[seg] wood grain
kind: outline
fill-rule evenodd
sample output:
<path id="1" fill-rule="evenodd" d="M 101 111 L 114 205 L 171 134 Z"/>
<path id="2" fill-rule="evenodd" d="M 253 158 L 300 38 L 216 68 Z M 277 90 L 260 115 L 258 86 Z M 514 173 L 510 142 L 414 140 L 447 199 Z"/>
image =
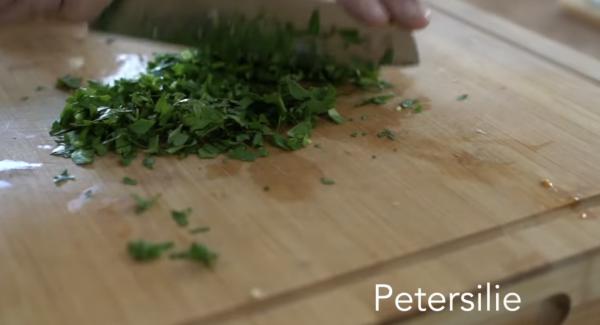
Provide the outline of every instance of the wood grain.
<path id="1" fill-rule="evenodd" d="M 55 78 L 68 72 L 96 80 L 137 68 L 151 52 L 177 50 L 171 47 L 111 36 L 85 33 L 65 27 L 0 31 L 0 133 L 0 159 L 43 164 L 37 169 L 0 171 L 0 179 L 12 185 L 0 190 L 0 258 L 5 262 L 0 270 L 0 324 L 341 324 L 388 323 L 407 320 L 390 310 L 376 314 L 371 300 L 374 281 L 387 281 L 407 290 L 419 286 L 439 291 L 472 289 L 478 281 L 499 281 L 520 290 L 533 303 L 565 290 L 577 307 L 598 299 L 597 255 L 600 224 L 595 217 L 600 193 L 600 112 L 596 110 L 600 89 L 591 80 L 475 28 L 438 10 L 432 28 L 418 35 L 423 64 L 407 70 L 389 68 L 384 72 L 401 98 L 420 98 L 427 107 L 421 115 L 395 111 L 396 101 L 387 107 L 354 107 L 362 95 L 349 93 L 338 101 L 341 112 L 355 121 L 339 126 L 322 121 L 313 140 L 322 146 L 293 153 L 277 152 L 251 165 L 234 161 L 160 158 L 153 172 L 142 167 L 139 161 L 123 169 L 113 156 L 101 159 L 89 168 L 76 167 L 66 160 L 50 156 L 45 146 L 53 144 L 47 133 L 52 120 L 59 115 L 66 95 L 52 88 Z M 142 266 L 127 259 L 125 242 L 138 238 L 176 241 L 182 247 L 197 239 L 220 252 L 220 259 L 212 271 L 186 262 L 162 261 Z M 169 211 L 193 207 L 192 225 L 212 227 L 211 232 L 193 238 L 171 221 Z M 157 206 L 141 217 L 133 214 L 132 192 L 144 195 L 162 194 Z M 56 188 L 51 178 L 67 167 L 78 180 Z M 381 140 L 374 135 L 386 127 L 398 132 L 398 141 Z M 126 187 L 119 182 L 125 175 L 141 180 L 138 187 Z M 336 179 L 336 186 L 323 186 L 318 180 L 324 176 Z M 557 190 L 545 189 L 540 183 L 546 177 L 552 180 Z M 370 133 L 364 138 L 349 137 L 357 129 Z M 458 102 L 455 97 L 467 93 L 470 99 Z M 90 188 L 91 200 L 79 199 Z M 581 204 L 573 207 L 573 196 L 579 196 Z"/>
<path id="2" fill-rule="evenodd" d="M 507 0 L 503 1 L 491 0 L 463 0 L 472 5 L 508 20 L 515 24 L 523 27 L 567 46 L 574 50 L 579 51 L 600 60 L 600 45 L 597 40 L 600 30 L 597 25 L 589 24 L 578 17 L 570 15 L 561 5 L 562 0 Z M 571 2 L 582 2 L 588 0 L 574 0 Z"/>

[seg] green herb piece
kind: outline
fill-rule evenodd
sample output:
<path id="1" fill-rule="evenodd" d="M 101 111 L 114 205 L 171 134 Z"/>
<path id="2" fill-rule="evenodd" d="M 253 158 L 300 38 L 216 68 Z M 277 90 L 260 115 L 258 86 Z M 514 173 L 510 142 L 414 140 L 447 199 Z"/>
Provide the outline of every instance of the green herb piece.
<path id="1" fill-rule="evenodd" d="M 249 162 L 255 161 L 258 157 L 258 155 L 254 152 L 242 146 L 229 151 L 228 156 L 230 158 L 236 160 L 244 161 Z"/>
<path id="2" fill-rule="evenodd" d="M 422 112 L 422 106 L 419 100 L 415 99 L 407 99 L 403 101 L 400 104 L 399 108 L 402 109 L 409 109 L 414 111 L 412 112 L 418 113 Z"/>
<path id="3" fill-rule="evenodd" d="M 379 90 L 389 85 L 379 79 L 379 67 L 377 62 L 354 61 L 340 61 L 328 54 L 324 45 L 328 39 L 339 40 L 352 47 L 362 42 L 363 37 L 357 30 L 343 29 L 323 29 L 316 11 L 303 28 L 263 17 L 235 17 L 225 20 L 218 20 L 202 33 L 192 33 L 197 47 L 177 54 L 158 54 L 137 78 L 116 80 L 111 85 L 90 81 L 81 89 L 81 79 L 68 76 L 61 78 L 60 84 L 76 91 L 68 98 L 58 121 L 54 122 L 50 133 L 62 148 L 60 156 L 69 157 L 78 163 L 92 163 L 95 157 L 114 152 L 119 156 L 123 165 L 129 165 L 140 152 L 151 156 L 174 155 L 182 157 L 192 154 L 204 159 L 212 159 L 224 154 L 233 159 L 251 161 L 268 156 L 267 144 L 289 151 L 302 149 L 310 144 L 313 129 L 326 117 L 340 124 L 344 118 L 335 110 L 338 87 L 353 86 L 369 90 Z"/>
<path id="4" fill-rule="evenodd" d="M 459 96 L 455 99 L 458 101 L 464 101 L 468 99 L 469 97 L 469 95 L 467 94 L 463 94 Z"/>
<path id="5" fill-rule="evenodd" d="M 175 210 L 171 212 L 171 215 L 174 221 L 181 227 L 187 227 L 189 224 L 189 217 L 192 212 L 192 208 L 187 208 L 189 209 L 177 211 Z"/>
<path id="6" fill-rule="evenodd" d="M 94 152 L 95 151 L 91 150 L 80 149 L 75 151 L 71 154 L 71 157 L 74 163 L 78 165 L 83 165 L 90 164 L 93 162 L 94 158 Z"/>
<path id="7" fill-rule="evenodd" d="M 387 95 L 382 95 L 369 98 L 365 100 L 358 105 L 356 106 L 376 105 L 383 105 L 387 103 L 392 99 L 396 97 L 395 95 L 391 94 Z"/>
<path id="8" fill-rule="evenodd" d="M 56 83 L 56 87 L 59 89 L 66 90 L 76 90 L 80 88 L 82 84 L 82 79 L 78 77 L 75 77 L 71 75 L 68 74 L 64 76 L 59 78 Z"/>
<path id="9" fill-rule="evenodd" d="M 218 254 L 209 249 L 208 247 L 202 244 L 197 243 L 193 243 L 188 250 L 178 253 L 172 254 L 171 257 L 173 259 L 187 259 L 201 263 L 208 267 L 212 267 L 218 258 Z"/>
<path id="10" fill-rule="evenodd" d="M 77 179 L 73 176 L 69 174 L 68 170 L 65 169 L 62 173 L 53 177 L 53 181 L 56 186 L 59 186 L 69 181 L 73 181 Z"/>
<path id="11" fill-rule="evenodd" d="M 190 234 L 197 234 L 209 232 L 212 229 L 209 227 L 198 227 L 193 229 L 189 230 Z"/>
<path id="12" fill-rule="evenodd" d="M 327 186 L 334 185 L 336 184 L 335 180 L 329 178 L 323 177 L 324 178 L 320 178 L 322 179 L 320 180 L 323 185 L 329 185 Z"/>
<path id="13" fill-rule="evenodd" d="M 171 242 L 157 243 L 153 243 L 142 240 L 138 240 L 129 242 L 127 246 L 127 250 L 130 256 L 135 260 L 139 262 L 146 262 L 155 260 L 161 257 L 163 253 L 173 248 L 174 244 Z"/>
<path id="14" fill-rule="evenodd" d="M 331 119 L 337 124 L 342 124 L 346 121 L 345 120 L 335 108 L 333 108 L 328 110 L 328 114 Z"/>
<path id="15" fill-rule="evenodd" d="M 392 141 L 396 140 L 396 133 L 386 128 L 377 134 L 377 137 L 380 138 L 387 138 L 387 139 Z"/>
<path id="16" fill-rule="evenodd" d="M 133 186 L 138 185 L 138 181 L 129 177 L 125 176 L 122 180 L 122 183 L 126 185 Z"/>
<path id="17" fill-rule="evenodd" d="M 156 160 L 155 159 L 153 156 L 148 156 L 146 157 L 145 157 L 142 163 L 144 167 L 145 167 L 148 169 L 153 170 L 155 165 Z"/>
<path id="18" fill-rule="evenodd" d="M 359 133 L 358 131 L 355 131 L 350 134 L 350 136 L 354 138 L 358 137 Z"/>
<path id="19" fill-rule="evenodd" d="M 142 136 L 146 134 L 154 126 L 155 122 L 156 121 L 145 119 L 139 119 L 132 123 L 129 127 L 129 128 L 134 134 L 138 136 Z"/>
<path id="20" fill-rule="evenodd" d="M 156 204 L 160 196 L 161 195 L 157 195 L 151 198 L 145 198 L 138 196 L 140 195 L 133 194 L 132 196 L 134 199 L 136 204 L 135 209 L 136 214 L 142 214 Z"/>

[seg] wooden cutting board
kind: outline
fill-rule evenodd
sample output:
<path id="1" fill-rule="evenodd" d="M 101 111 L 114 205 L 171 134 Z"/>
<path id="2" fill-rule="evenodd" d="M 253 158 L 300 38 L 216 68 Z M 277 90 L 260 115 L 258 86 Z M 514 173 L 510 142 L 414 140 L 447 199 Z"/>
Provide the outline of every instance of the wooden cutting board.
<path id="1" fill-rule="evenodd" d="M 85 34 L 81 29 L 61 26 L 38 28 L 4 29 L 0 31 L 0 247 L 0 324 L 362 324 L 431 323 L 461 319 L 458 323 L 479 322 L 486 317 L 505 322 L 507 315 L 485 314 L 401 315 L 387 303 L 379 314 L 374 311 L 374 284 L 384 282 L 409 292 L 417 287 L 444 292 L 471 290 L 478 284 L 490 280 L 522 295 L 524 313 L 512 315 L 520 320 L 547 314 L 548 307 L 561 317 L 571 308 L 576 319 L 594 320 L 588 307 L 600 298 L 600 200 L 600 63 L 479 11 L 477 18 L 464 14 L 473 8 L 452 0 L 434 1 L 434 21 L 430 29 L 417 35 L 421 49 L 422 65 L 409 69 L 387 68 L 384 76 L 395 84 L 399 98 L 418 98 L 426 104 L 421 114 L 395 111 L 396 101 L 385 107 L 354 107 L 362 95 L 347 95 L 339 100 L 339 109 L 354 121 L 338 126 L 322 121 L 312 141 L 321 145 L 292 153 L 274 152 L 272 156 L 250 164 L 235 161 L 159 158 L 153 171 L 143 168 L 139 161 L 124 169 L 114 157 L 102 158 L 88 168 L 75 167 L 70 161 L 48 155 L 53 140 L 47 135 L 51 123 L 59 114 L 67 95 L 53 88 L 56 77 L 68 73 L 104 80 L 136 72 L 151 53 L 177 49 L 108 35 Z M 164 260 L 149 264 L 134 264 L 125 253 L 127 240 L 175 240 L 182 248 L 195 240 L 207 244 L 221 255 L 212 271 L 188 262 Z M 192 226 L 211 226 L 207 234 L 190 235 L 172 222 L 170 210 L 193 208 Z M 132 193 L 148 196 L 162 194 L 157 205 L 142 216 L 134 215 Z M 56 188 L 51 178 L 66 168 L 78 179 Z M 386 127 L 399 134 L 394 142 L 375 135 Z M 120 183 L 124 175 L 140 180 L 140 186 L 128 187 Z M 320 184 L 321 176 L 336 180 L 334 187 Z M 366 131 L 369 136 L 353 138 L 350 133 Z M 462 94 L 469 94 L 467 101 L 456 100 Z M 555 187 L 542 186 L 547 178 Z"/>

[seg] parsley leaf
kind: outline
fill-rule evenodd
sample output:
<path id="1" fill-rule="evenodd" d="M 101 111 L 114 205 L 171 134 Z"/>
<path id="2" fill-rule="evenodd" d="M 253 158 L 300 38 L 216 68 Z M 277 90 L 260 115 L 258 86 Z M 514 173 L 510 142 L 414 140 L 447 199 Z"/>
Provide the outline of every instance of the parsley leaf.
<path id="1" fill-rule="evenodd" d="M 392 99 L 396 97 L 396 96 L 392 94 L 387 94 L 389 95 L 382 95 L 373 97 L 366 99 L 357 106 L 376 105 L 383 105 L 390 101 Z"/>
<path id="2" fill-rule="evenodd" d="M 142 214 L 156 204 L 160 196 L 161 195 L 157 195 L 153 197 L 149 198 L 144 198 L 136 194 L 131 195 L 135 201 L 136 204 L 135 209 L 136 214 Z"/>
<path id="3" fill-rule="evenodd" d="M 468 99 L 469 97 L 469 95 L 467 94 L 463 94 L 459 96 L 455 99 L 458 101 L 464 101 Z"/>
<path id="4" fill-rule="evenodd" d="M 193 229 L 189 230 L 190 234 L 197 234 L 209 232 L 211 230 L 210 227 L 198 227 Z"/>
<path id="5" fill-rule="evenodd" d="M 175 210 L 171 212 L 171 215 L 174 221 L 181 227 L 187 227 L 189 224 L 189 219 L 188 221 L 189 216 L 192 212 L 192 208 L 187 208 L 189 209 L 179 211 Z"/>
<path id="6" fill-rule="evenodd" d="M 322 179 L 320 180 L 323 185 L 334 185 L 336 184 L 335 180 L 331 179 L 332 178 L 322 177 L 324 178 L 320 178 Z"/>
<path id="7" fill-rule="evenodd" d="M 78 77 L 75 77 L 71 75 L 67 74 L 59 78 L 56 83 L 56 87 L 59 89 L 66 90 L 75 90 L 80 88 L 82 84 L 82 79 Z"/>
<path id="8" fill-rule="evenodd" d="M 129 242 L 127 246 L 127 250 L 130 256 L 135 260 L 141 262 L 146 262 L 155 260 L 161 257 L 163 253 L 173 248 L 174 244 L 171 242 L 157 243 L 153 243 L 142 240 L 138 240 Z"/>
<path id="9" fill-rule="evenodd" d="M 62 173 L 53 177 L 53 181 L 56 186 L 59 186 L 69 181 L 73 181 L 77 179 L 73 176 L 69 174 L 68 170 L 65 169 Z"/>
<path id="10" fill-rule="evenodd" d="M 412 112 L 419 113 L 422 111 L 422 106 L 419 100 L 417 99 L 405 99 L 407 100 L 403 100 L 400 104 L 400 109 L 410 109 L 414 111 Z"/>
<path id="11" fill-rule="evenodd" d="M 126 185 L 134 186 L 138 184 L 138 181 L 129 177 L 126 176 L 122 178 L 122 183 Z"/>
<path id="12" fill-rule="evenodd" d="M 212 267 L 218 258 L 218 254 L 209 249 L 208 247 L 202 244 L 197 243 L 193 243 L 188 250 L 178 253 L 172 254 L 171 257 L 173 259 L 187 259 L 201 263 L 208 267 Z"/>
<path id="13" fill-rule="evenodd" d="M 337 124 L 342 124 L 346 121 L 345 120 L 335 108 L 333 108 L 328 110 L 328 114 L 331 119 Z"/>
<path id="14" fill-rule="evenodd" d="M 377 137 L 380 138 L 385 138 L 392 141 L 396 140 L 396 134 L 392 131 L 391 130 L 386 128 L 377 134 Z"/>
<path id="15" fill-rule="evenodd" d="M 154 169 L 155 163 L 155 158 L 152 156 L 148 156 L 146 157 L 145 157 L 142 163 L 144 167 L 151 170 Z"/>

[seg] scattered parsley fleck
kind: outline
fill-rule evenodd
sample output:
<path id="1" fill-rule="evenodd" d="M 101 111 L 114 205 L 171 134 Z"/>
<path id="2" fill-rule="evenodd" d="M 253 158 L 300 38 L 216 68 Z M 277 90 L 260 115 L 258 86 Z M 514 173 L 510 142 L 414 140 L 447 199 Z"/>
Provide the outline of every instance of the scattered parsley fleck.
<path id="1" fill-rule="evenodd" d="M 386 95 L 382 95 L 373 97 L 366 99 L 358 105 L 356 106 L 376 105 L 383 105 L 387 103 L 392 99 L 396 97 L 394 94 L 390 94 Z"/>
<path id="2" fill-rule="evenodd" d="M 142 164 L 144 164 L 142 165 L 148 169 L 153 170 L 155 165 L 156 160 L 155 159 L 153 156 L 149 156 L 145 157 Z"/>
<path id="3" fill-rule="evenodd" d="M 209 232 L 212 229 L 209 227 L 198 227 L 193 229 L 189 230 L 190 234 L 197 234 Z"/>
<path id="4" fill-rule="evenodd" d="M 342 124 L 346 121 L 345 120 L 335 108 L 333 108 L 328 110 L 328 114 L 331 119 L 337 124 Z"/>
<path id="5" fill-rule="evenodd" d="M 189 224 L 189 217 L 192 212 L 192 208 L 187 208 L 189 209 L 179 211 L 175 210 L 171 212 L 172 219 L 181 227 L 187 227 Z"/>
<path id="6" fill-rule="evenodd" d="M 142 240 L 138 240 L 129 242 L 127 246 L 127 250 L 130 256 L 135 260 L 139 262 L 146 262 L 155 260 L 161 257 L 163 253 L 173 248 L 174 244 L 171 242 L 157 243 L 153 243 Z"/>
<path id="7" fill-rule="evenodd" d="M 138 185 L 138 181 L 129 177 L 125 176 L 127 177 L 123 177 L 122 182 L 123 184 L 133 186 Z"/>
<path id="8" fill-rule="evenodd" d="M 134 194 L 131 196 L 134 198 L 136 205 L 135 210 L 136 214 L 141 214 L 148 210 L 149 209 L 154 205 L 155 205 L 160 196 L 161 195 L 156 195 L 155 197 L 149 198 L 143 198 L 138 195 Z"/>
<path id="9" fill-rule="evenodd" d="M 377 137 L 380 138 L 386 138 L 393 141 L 396 140 L 396 134 L 392 131 L 386 128 L 377 134 Z"/>
<path id="10" fill-rule="evenodd" d="M 82 84 L 82 79 L 78 77 L 75 77 L 71 75 L 67 74 L 57 80 L 56 85 L 57 88 L 63 90 L 76 90 L 80 88 Z"/>
<path id="11" fill-rule="evenodd" d="M 53 181 L 56 186 L 59 186 L 69 181 L 73 181 L 77 179 L 73 176 L 69 174 L 68 170 L 65 169 L 62 173 L 53 177 Z"/>
<path id="12" fill-rule="evenodd" d="M 325 177 L 321 178 L 321 183 L 324 185 L 334 185 L 336 184 L 335 180 L 328 178 Z"/>
<path id="13" fill-rule="evenodd" d="M 468 99 L 469 97 L 469 95 L 467 94 L 463 94 L 459 96 L 455 99 L 458 101 L 464 101 Z"/>
<path id="14" fill-rule="evenodd" d="M 418 113 L 422 112 L 422 106 L 419 100 L 417 99 L 407 99 L 403 101 L 400 104 L 399 108 L 402 109 L 409 109 L 413 111 L 414 113 Z"/>
<path id="15" fill-rule="evenodd" d="M 359 133 L 360 132 L 355 131 L 351 133 L 350 136 L 354 138 L 358 137 Z"/>
<path id="16" fill-rule="evenodd" d="M 171 259 L 187 259 L 201 263 L 208 267 L 212 267 L 218 258 L 218 254 L 209 249 L 208 247 L 202 244 L 197 243 L 193 243 L 188 250 L 179 253 L 175 253 L 171 255 Z"/>
<path id="17" fill-rule="evenodd" d="M 40 92 L 46 89 L 44 86 L 37 86 L 35 89 L 36 92 Z"/>

